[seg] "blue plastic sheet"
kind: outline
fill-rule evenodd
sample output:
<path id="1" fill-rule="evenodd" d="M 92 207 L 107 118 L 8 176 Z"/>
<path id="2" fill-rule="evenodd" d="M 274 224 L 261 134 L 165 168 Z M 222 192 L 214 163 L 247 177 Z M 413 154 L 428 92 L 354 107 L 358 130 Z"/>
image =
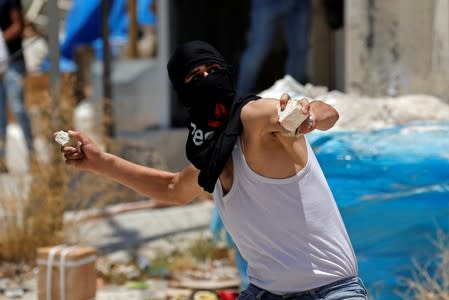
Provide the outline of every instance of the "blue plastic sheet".
<path id="1" fill-rule="evenodd" d="M 359 273 L 368 289 L 372 300 L 397 300 L 408 291 L 401 278 L 412 279 L 413 260 L 424 265 L 440 254 L 434 243 L 437 239 L 437 231 L 441 230 L 449 235 L 449 123 L 427 123 L 414 123 L 389 129 L 374 131 L 331 131 L 327 132 L 313 131 L 308 137 L 331 187 L 351 238 L 359 262 Z M 214 234 L 219 234 L 221 221 L 216 213 L 212 220 L 211 229 Z"/>
<path id="2" fill-rule="evenodd" d="M 66 18 L 64 38 L 61 44 L 61 56 L 67 59 L 72 59 L 74 53 L 74 49 L 79 45 L 95 43 L 101 47 L 101 41 L 97 40 L 101 38 L 101 0 L 74 0 Z M 110 9 L 108 22 L 110 31 L 110 37 L 114 40 L 127 38 L 128 24 L 129 21 L 127 9 L 127 0 L 109 0 Z M 155 23 L 155 16 L 150 8 L 153 0 L 137 0 L 137 10 L 138 24 L 143 25 L 151 25 Z M 96 52 L 101 54 L 101 51 Z"/>
<path id="3" fill-rule="evenodd" d="M 397 292 L 404 293 L 406 289 L 400 277 L 412 278 L 413 260 L 424 264 L 437 257 L 439 251 L 434 244 L 438 230 L 448 233 L 449 217 L 449 123 L 414 123 L 389 129 L 373 131 L 348 131 L 314 132 L 308 136 L 336 198 L 353 244 L 358 259 L 360 274 L 371 294 L 372 299 L 393 300 L 402 299 Z"/>

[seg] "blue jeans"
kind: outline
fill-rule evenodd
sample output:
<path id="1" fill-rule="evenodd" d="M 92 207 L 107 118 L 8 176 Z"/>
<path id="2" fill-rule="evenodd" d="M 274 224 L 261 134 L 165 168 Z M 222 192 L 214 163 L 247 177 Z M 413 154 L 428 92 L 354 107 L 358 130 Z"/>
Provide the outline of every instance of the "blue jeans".
<path id="1" fill-rule="evenodd" d="M 367 300 L 368 298 L 366 289 L 363 284 L 363 283 L 359 277 L 352 277 L 337 281 L 327 285 L 313 289 L 307 291 L 284 295 L 276 295 L 250 284 L 247 290 L 241 293 L 237 299 L 238 300 L 341 300 L 345 299 L 358 300 Z"/>
<path id="2" fill-rule="evenodd" d="M 285 65 L 285 74 L 289 74 L 299 82 L 303 82 L 306 80 L 307 58 L 309 43 L 310 28 L 312 9 L 311 0 L 252 0 L 252 5 L 250 27 L 248 35 L 247 47 L 241 57 L 239 69 L 237 89 L 241 94 L 245 94 L 255 92 L 254 88 L 263 62 L 270 50 L 273 42 L 273 37 L 278 25 L 281 25 L 286 38 L 288 53 L 287 61 Z"/>
<path id="3" fill-rule="evenodd" d="M 8 68 L 0 82 L 0 159 L 4 159 L 6 138 L 7 120 L 7 102 L 14 114 L 16 120 L 21 127 L 22 128 L 27 145 L 28 150 L 32 151 L 32 134 L 29 117 L 25 109 L 24 100 L 23 82 L 26 72 L 25 62 L 22 60 L 14 60 L 9 62 Z"/>

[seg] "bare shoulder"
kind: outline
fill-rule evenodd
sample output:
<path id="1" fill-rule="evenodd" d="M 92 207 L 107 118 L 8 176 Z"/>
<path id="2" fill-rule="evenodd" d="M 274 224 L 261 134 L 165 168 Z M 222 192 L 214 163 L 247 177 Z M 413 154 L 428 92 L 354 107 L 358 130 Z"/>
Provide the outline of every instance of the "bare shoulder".
<path id="1" fill-rule="evenodd" d="M 251 118 L 257 110 L 257 103 L 258 101 L 253 100 L 251 101 L 250 101 L 243 106 L 241 110 L 240 116 L 243 123 L 251 119 Z"/>
<path id="2" fill-rule="evenodd" d="M 269 98 L 260 98 L 262 99 L 254 100 L 249 102 L 242 108 L 241 115 L 242 120 L 250 120 L 259 117 L 268 111 L 272 111 L 272 110 L 279 101 L 280 100 Z"/>
<path id="3" fill-rule="evenodd" d="M 263 98 L 256 101 L 251 101 L 246 104 L 242 109 L 241 114 L 241 118 L 244 130 L 244 132 L 247 131 L 258 134 L 261 133 L 265 134 L 273 132 L 281 131 L 280 125 L 278 123 L 277 105 L 280 101 L 276 99 L 267 98 Z"/>
<path id="4" fill-rule="evenodd" d="M 243 126 L 242 142 L 245 149 L 245 157 L 252 168 L 261 175 L 273 178 L 282 178 L 293 174 L 303 167 L 307 161 L 307 148 L 305 140 L 303 136 L 295 137 L 288 137 L 281 134 L 282 128 L 279 122 L 278 107 L 279 99 L 264 98 L 257 101 L 249 102 L 242 110 L 241 114 Z M 275 161 L 278 167 L 265 170 L 266 161 Z"/>

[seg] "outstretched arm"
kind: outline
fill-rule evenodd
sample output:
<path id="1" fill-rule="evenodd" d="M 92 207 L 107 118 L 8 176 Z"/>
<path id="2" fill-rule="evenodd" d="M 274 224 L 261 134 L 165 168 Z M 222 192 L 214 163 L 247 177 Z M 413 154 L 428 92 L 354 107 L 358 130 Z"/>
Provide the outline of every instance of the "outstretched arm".
<path id="1" fill-rule="evenodd" d="M 285 152 L 272 152 L 282 155 L 284 153 L 288 155 L 294 163 L 300 166 L 304 166 L 307 159 L 307 151 L 306 142 L 304 136 L 295 133 L 307 134 L 315 129 L 323 130 L 327 130 L 333 126 L 338 119 L 338 113 L 333 107 L 321 101 L 313 101 L 309 104 L 307 100 L 300 100 L 302 105 L 302 111 L 307 117 L 299 126 L 298 130 L 293 129 L 293 134 L 286 135 L 283 128 L 279 122 L 277 107 L 280 101 L 281 107 L 285 106 L 290 97 L 285 93 L 280 100 L 274 99 L 261 99 L 257 101 L 253 101 L 244 106 L 241 113 L 241 117 L 243 125 L 243 140 L 247 147 L 246 155 L 251 159 L 257 160 L 259 154 L 258 150 L 250 151 L 249 145 L 258 145 L 255 147 L 272 147 L 269 149 L 279 149 L 273 144 L 277 140 L 282 146 Z"/>
<path id="2" fill-rule="evenodd" d="M 284 92 L 280 100 L 274 99 L 261 99 L 257 101 L 250 101 L 242 110 L 241 116 L 244 127 L 251 128 L 251 131 L 260 132 L 261 134 L 268 133 L 278 133 L 282 132 L 282 128 L 278 121 L 277 103 L 281 102 L 281 107 L 285 107 L 286 103 L 290 100 L 290 96 Z M 310 117 L 300 125 L 300 132 L 305 134 L 315 129 L 323 130 L 324 131 L 332 128 L 339 118 L 339 114 L 331 105 L 319 100 L 314 100 L 309 103 L 306 99 L 301 99 L 303 113 Z"/>
<path id="3" fill-rule="evenodd" d="M 162 202 L 179 204 L 191 201 L 204 193 L 203 189 L 197 183 L 199 172 L 196 168 L 190 165 L 179 172 L 171 172 L 139 165 L 131 162 L 109 153 L 103 151 L 87 137 L 76 131 L 69 131 L 70 138 L 78 140 L 77 147 L 66 146 L 62 147 L 62 151 L 66 160 L 66 164 L 103 175 L 128 187 L 138 192 Z"/>

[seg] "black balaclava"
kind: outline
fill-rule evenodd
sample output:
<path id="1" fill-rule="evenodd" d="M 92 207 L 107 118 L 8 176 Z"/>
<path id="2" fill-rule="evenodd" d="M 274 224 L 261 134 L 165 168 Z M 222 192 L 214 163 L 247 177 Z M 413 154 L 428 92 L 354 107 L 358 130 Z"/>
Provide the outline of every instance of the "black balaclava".
<path id="1" fill-rule="evenodd" d="M 217 101 L 219 97 L 235 94 L 235 90 L 232 79 L 230 66 L 228 66 L 221 54 L 211 45 L 202 41 L 193 41 L 182 44 L 177 47 L 169 61 L 167 66 L 169 77 L 177 93 L 180 100 L 185 107 L 189 108 L 193 108 L 208 104 L 212 101 Z M 198 66 L 205 64 L 219 64 L 223 69 L 212 77 L 204 78 L 208 80 L 197 80 L 193 81 L 188 84 L 184 84 L 184 80 L 189 71 Z"/>
<path id="2" fill-rule="evenodd" d="M 232 78 L 231 69 L 222 56 L 212 45 L 202 41 L 190 41 L 177 47 L 167 65 L 169 77 L 182 104 L 188 109 L 189 117 L 188 123 L 189 129 L 189 135 L 186 145 L 186 155 L 189 160 L 200 172 L 198 182 L 207 192 L 212 192 L 216 182 L 232 152 L 237 138 L 242 130 L 240 115 L 241 108 L 249 101 L 260 98 L 253 95 L 242 97 L 237 96 Z M 222 68 L 204 77 L 199 78 L 186 84 L 184 82 L 186 75 L 194 68 L 204 64 L 219 64 Z"/>

